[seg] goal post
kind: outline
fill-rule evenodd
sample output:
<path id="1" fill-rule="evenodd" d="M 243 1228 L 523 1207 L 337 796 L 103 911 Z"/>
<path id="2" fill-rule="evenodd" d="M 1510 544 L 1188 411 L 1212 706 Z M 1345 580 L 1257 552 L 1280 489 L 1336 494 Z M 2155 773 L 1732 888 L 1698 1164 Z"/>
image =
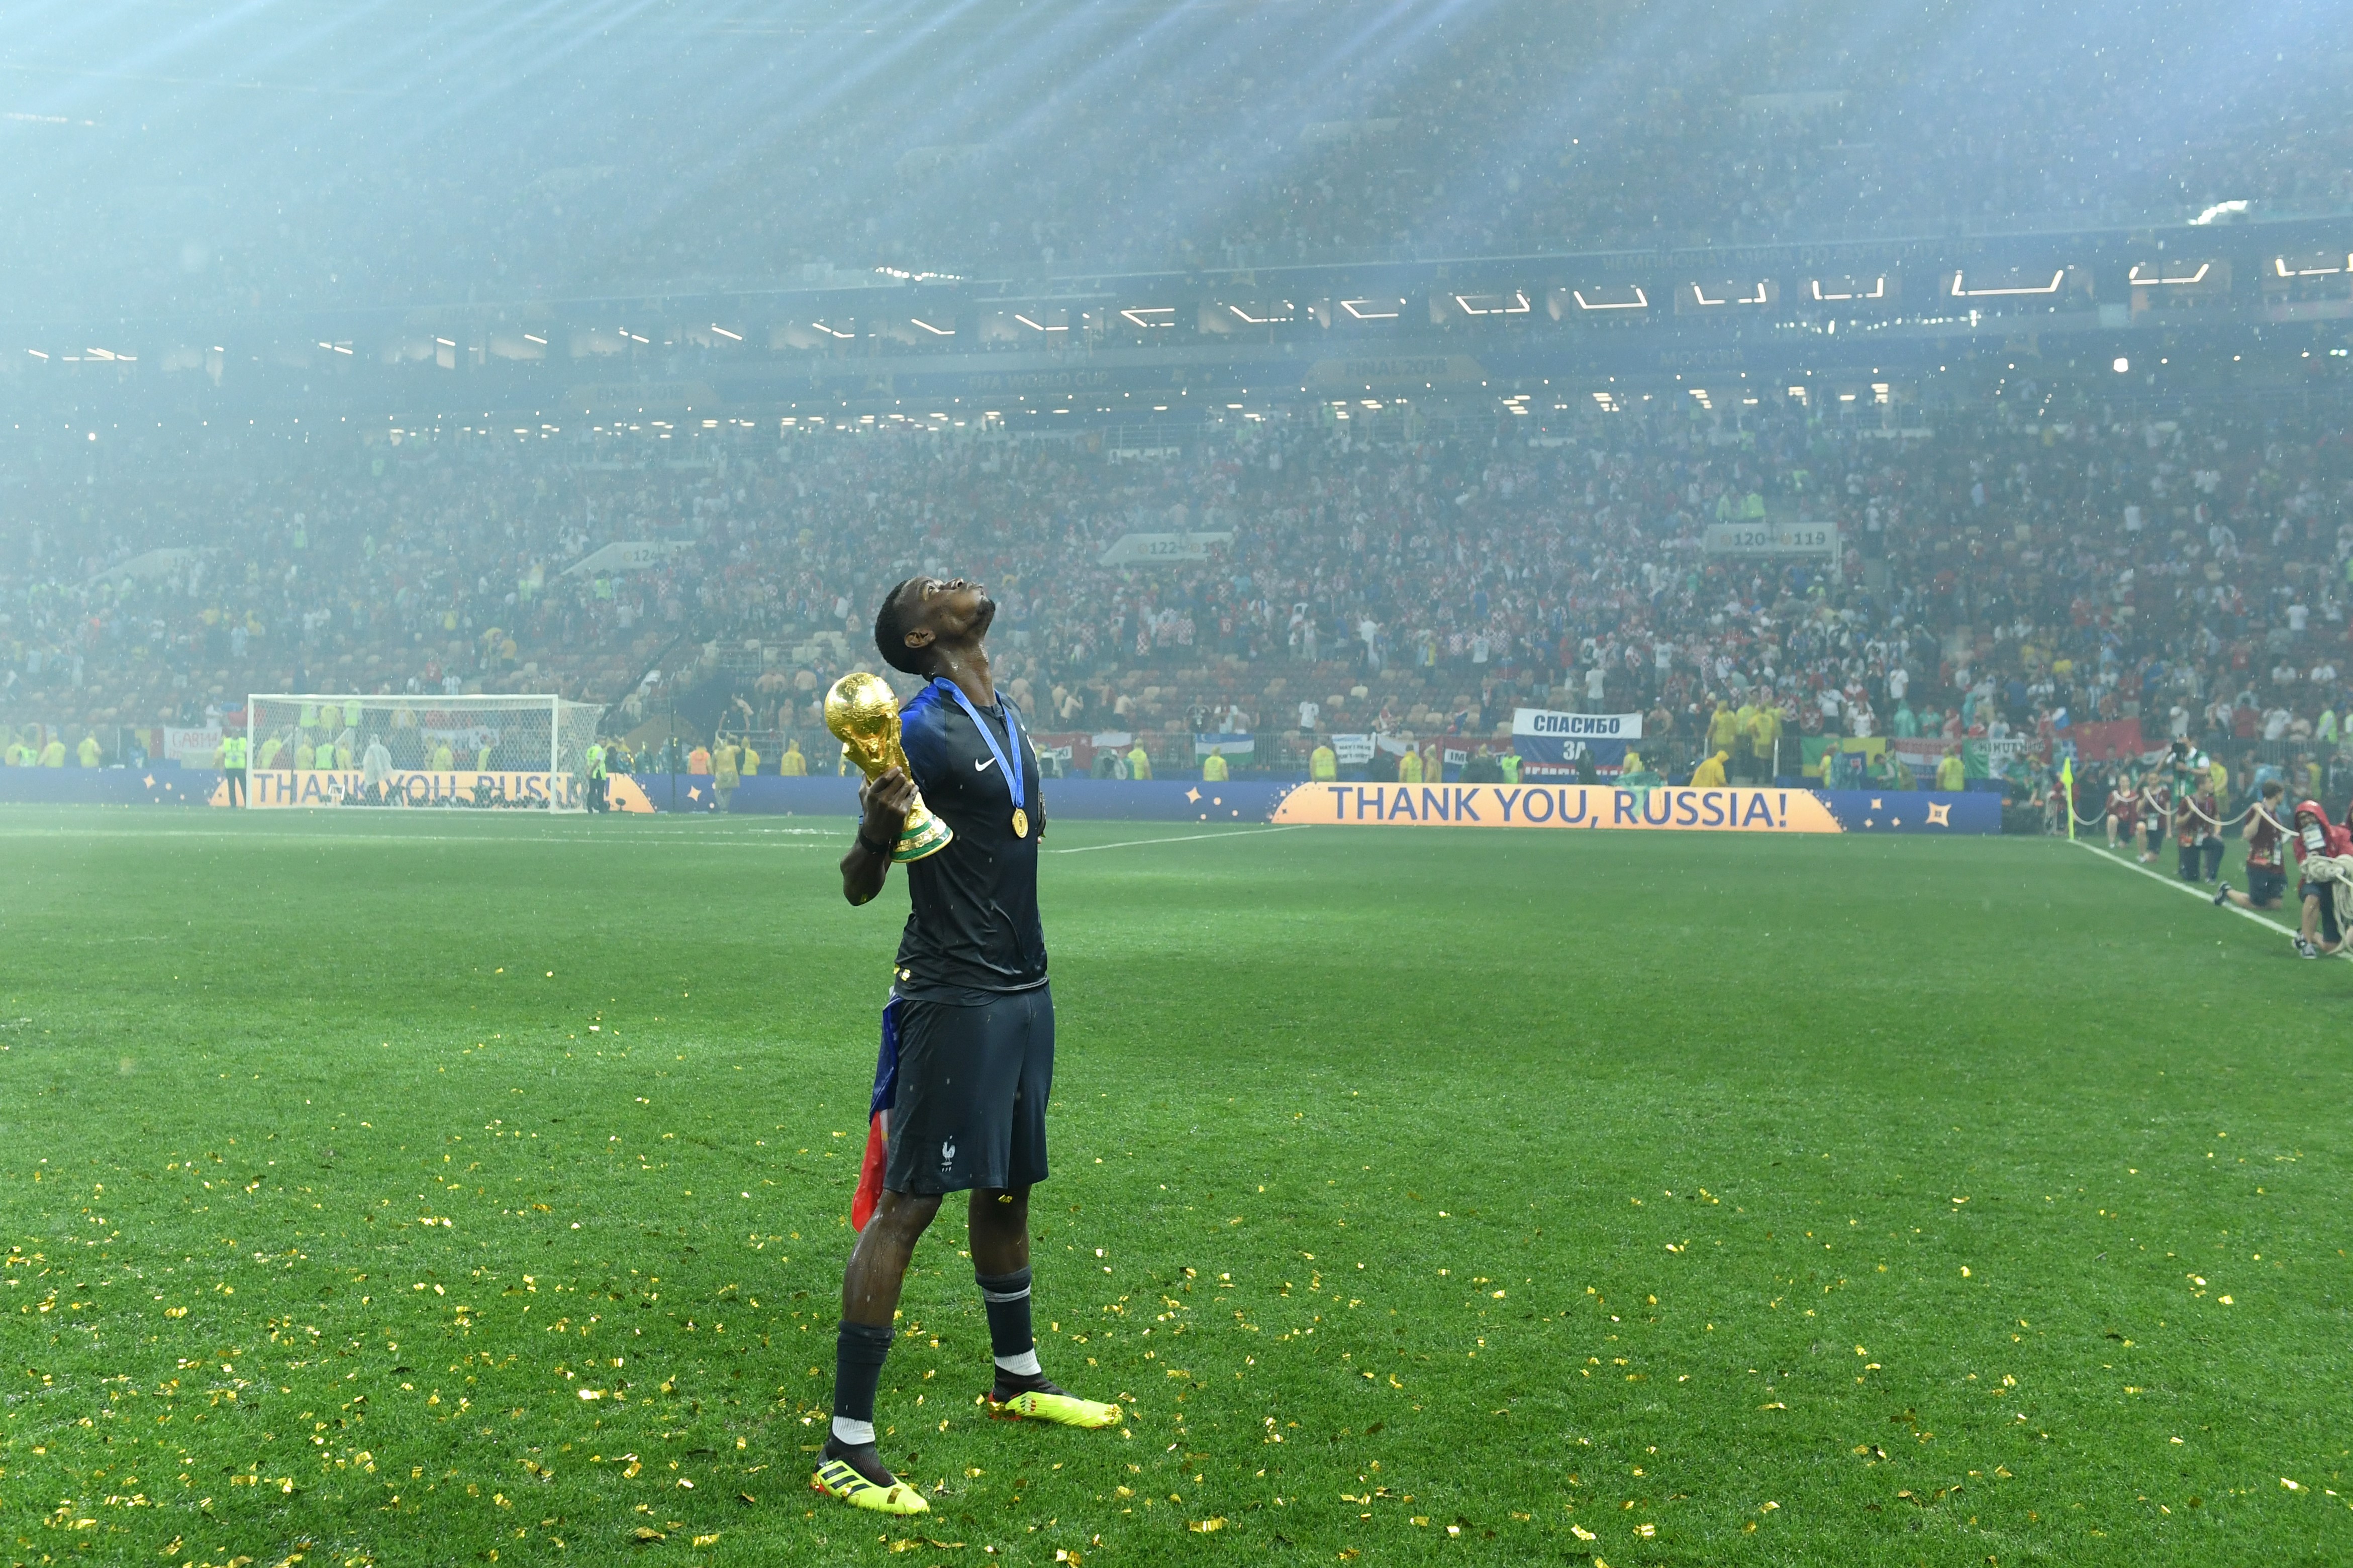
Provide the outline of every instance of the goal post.
<path id="1" fill-rule="evenodd" d="M 248 803 L 255 808 L 342 806 L 390 808 L 586 810 L 587 755 L 605 708 L 550 695 L 362 695 L 299 693 L 248 695 L 246 709 Z"/>

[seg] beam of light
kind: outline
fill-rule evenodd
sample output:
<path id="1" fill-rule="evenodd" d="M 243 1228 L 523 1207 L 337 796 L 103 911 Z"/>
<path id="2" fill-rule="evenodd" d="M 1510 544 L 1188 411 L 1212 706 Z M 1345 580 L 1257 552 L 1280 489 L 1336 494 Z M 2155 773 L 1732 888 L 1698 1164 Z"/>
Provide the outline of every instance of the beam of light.
<path id="1" fill-rule="evenodd" d="M 2228 216 L 2245 215 L 2249 210 L 2250 203 L 2243 199 L 2234 199 L 2211 205 L 2188 221 L 2193 226 L 2211 226 Z"/>

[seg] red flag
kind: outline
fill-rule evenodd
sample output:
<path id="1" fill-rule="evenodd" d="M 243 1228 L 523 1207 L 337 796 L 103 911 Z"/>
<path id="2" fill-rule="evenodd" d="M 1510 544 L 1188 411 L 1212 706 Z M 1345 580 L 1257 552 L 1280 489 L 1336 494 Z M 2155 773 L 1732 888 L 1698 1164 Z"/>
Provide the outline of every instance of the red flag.
<path id="1" fill-rule="evenodd" d="M 886 1174 L 888 1153 L 887 1116 L 894 1103 L 898 1058 L 898 999 L 894 995 L 882 1010 L 877 1063 L 870 1102 L 870 1130 L 850 1216 L 853 1228 L 861 1232 L 877 1207 Z"/>
<path id="2" fill-rule="evenodd" d="M 850 1217 L 854 1231 L 862 1231 L 876 1209 L 881 1191 L 887 1162 L 887 1110 L 877 1110 L 871 1115 L 858 1186 L 854 1196 Z"/>

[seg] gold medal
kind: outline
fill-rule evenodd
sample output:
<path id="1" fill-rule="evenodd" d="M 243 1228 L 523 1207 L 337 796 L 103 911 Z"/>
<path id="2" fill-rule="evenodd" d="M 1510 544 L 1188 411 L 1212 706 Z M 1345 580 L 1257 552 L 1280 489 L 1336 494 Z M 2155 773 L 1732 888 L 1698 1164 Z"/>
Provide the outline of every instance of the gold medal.
<path id="1" fill-rule="evenodd" d="M 1025 810 L 1017 806 L 1012 813 L 1011 825 L 1017 837 L 1026 838 L 1029 831 L 1029 819 Z"/>

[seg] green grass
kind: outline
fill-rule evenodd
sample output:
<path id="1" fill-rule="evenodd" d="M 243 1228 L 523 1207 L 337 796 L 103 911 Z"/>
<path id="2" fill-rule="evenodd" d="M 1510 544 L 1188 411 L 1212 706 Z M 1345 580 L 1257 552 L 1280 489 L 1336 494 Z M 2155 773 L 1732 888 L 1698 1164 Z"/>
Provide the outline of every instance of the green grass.
<path id="1" fill-rule="evenodd" d="M 2046 842 L 1338 829 L 1259 833 L 1051 856 L 1044 879 L 1061 1038 L 1051 1179 L 1034 1201 L 1040 1354 L 1066 1386 L 1134 1406 L 1123 1432 L 1004 1427 L 978 1417 L 987 1341 L 954 1205 L 919 1251 L 881 1402 L 885 1449 L 937 1510 L 913 1531 L 811 1496 L 874 1033 L 904 895 L 851 911 L 834 886 L 840 824 L 12 810 L 0 815 L 1 1552 L 13 1562 L 337 1563 L 1037 1563 L 1544 1562 L 1649 1563 L 2326 1563 L 2353 1560 L 2346 1389 L 2348 971 L 2085 853 Z M 1184 828 L 1060 824 L 1050 848 L 1128 843 Z"/>

